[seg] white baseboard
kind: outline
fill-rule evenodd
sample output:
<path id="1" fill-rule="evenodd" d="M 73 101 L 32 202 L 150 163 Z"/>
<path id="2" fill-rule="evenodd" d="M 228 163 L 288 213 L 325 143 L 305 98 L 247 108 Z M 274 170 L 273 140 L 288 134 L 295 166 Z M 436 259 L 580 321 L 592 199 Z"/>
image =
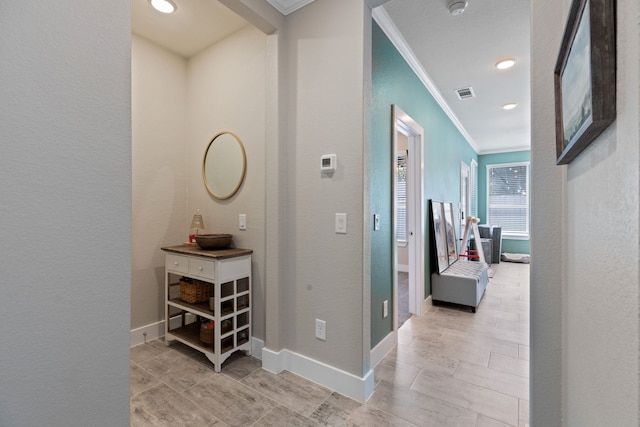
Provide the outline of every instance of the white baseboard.
<path id="1" fill-rule="evenodd" d="M 372 395 L 374 388 L 374 379 L 373 370 L 370 369 L 364 377 L 359 377 L 334 367 L 286 349 L 276 352 L 263 347 L 262 352 L 262 364 L 264 369 L 274 373 L 278 373 L 284 370 L 291 372 L 360 402 L 364 403 Z"/>
<path id="2" fill-rule="evenodd" d="M 130 331 L 130 348 L 152 340 L 158 339 L 164 336 L 165 332 L 164 329 L 165 321 L 162 320 Z M 262 350 L 264 346 L 264 341 L 258 338 L 252 337 L 252 356 L 261 359 L 262 357 Z M 173 327 L 180 327 L 180 318 L 174 318 L 173 320 L 177 322 Z M 146 337 L 144 336 L 146 331 Z"/>
<path id="3" fill-rule="evenodd" d="M 392 331 L 379 343 L 371 350 L 370 355 L 370 364 L 372 369 L 376 367 L 384 358 L 395 346 L 397 343 L 397 331 Z"/>
<path id="4" fill-rule="evenodd" d="M 151 340 L 157 339 L 164 336 L 164 326 L 165 322 L 164 320 L 131 330 L 130 335 L 130 346 L 133 347 Z"/>
<path id="5" fill-rule="evenodd" d="M 398 264 L 397 267 L 397 271 L 400 272 L 404 272 L 408 273 L 409 271 L 409 267 L 408 265 Z"/>
<path id="6" fill-rule="evenodd" d="M 252 340 L 251 355 L 256 358 L 262 360 L 262 356 L 264 345 L 264 341 L 260 339 L 253 337 L 252 336 Z"/>
<path id="7" fill-rule="evenodd" d="M 427 313 L 432 306 L 432 296 L 430 295 L 423 301 L 422 306 L 422 314 L 423 314 Z"/>
<path id="8" fill-rule="evenodd" d="M 165 321 L 163 320 L 135 329 L 131 330 L 130 339 L 130 345 L 131 347 L 156 339 L 163 337 L 165 334 Z M 178 316 L 171 318 L 171 329 L 177 328 L 181 326 L 181 318 Z M 196 320 L 196 315 L 191 313 L 187 313 L 185 320 L 190 323 Z M 146 337 L 144 336 L 146 331 Z"/>

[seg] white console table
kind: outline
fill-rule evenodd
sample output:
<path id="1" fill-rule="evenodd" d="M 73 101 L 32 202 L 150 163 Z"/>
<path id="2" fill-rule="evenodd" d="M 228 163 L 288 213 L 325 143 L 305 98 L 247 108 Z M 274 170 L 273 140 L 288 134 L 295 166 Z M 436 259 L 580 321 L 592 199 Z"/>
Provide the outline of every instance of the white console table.
<path id="1" fill-rule="evenodd" d="M 162 247 L 165 254 L 165 344 L 176 340 L 204 353 L 213 364 L 216 372 L 220 372 L 222 363 L 235 351 L 241 350 L 251 355 L 251 255 L 253 251 L 249 249 L 241 249 L 203 250 L 196 246 L 184 246 Z M 209 300 L 191 303 L 180 299 L 180 281 L 184 278 L 199 281 L 200 286 L 210 286 L 209 292 L 215 299 L 213 310 L 210 309 Z M 201 321 L 214 321 L 213 338 L 211 344 L 202 341 L 200 335 Z"/>

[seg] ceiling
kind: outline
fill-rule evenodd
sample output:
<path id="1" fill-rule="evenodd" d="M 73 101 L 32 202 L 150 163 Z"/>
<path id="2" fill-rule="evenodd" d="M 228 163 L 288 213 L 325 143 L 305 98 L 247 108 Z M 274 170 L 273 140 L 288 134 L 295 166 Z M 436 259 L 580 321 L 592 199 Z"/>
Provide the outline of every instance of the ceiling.
<path id="1" fill-rule="evenodd" d="M 462 14 L 452 16 L 448 10 L 448 0 L 367 0 L 371 4 L 385 4 L 374 9 L 374 18 L 390 37 L 392 41 L 473 147 L 481 154 L 530 149 L 530 119 L 529 30 L 530 0 L 468 0 L 468 6 Z M 132 0 L 132 31 L 184 57 L 189 57 L 247 25 L 245 21 L 216 0 L 173 0 L 178 6 L 176 13 L 165 15 L 157 12 L 150 7 L 148 0 Z M 315 0 L 267 0 L 285 16 Z M 507 70 L 495 69 L 495 63 L 504 58 L 516 58 L 515 66 Z M 471 87 L 475 97 L 460 100 L 455 90 Z M 506 103 L 517 103 L 516 108 L 507 111 L 500 108 Z"/>

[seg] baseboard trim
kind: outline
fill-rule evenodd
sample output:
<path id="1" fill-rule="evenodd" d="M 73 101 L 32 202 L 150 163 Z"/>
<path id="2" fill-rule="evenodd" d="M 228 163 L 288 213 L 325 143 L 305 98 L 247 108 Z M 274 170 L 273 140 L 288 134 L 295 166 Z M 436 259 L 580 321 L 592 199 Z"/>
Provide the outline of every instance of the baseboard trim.
<path id="1" fill-rule="evenodd" d="M 163 320 L 145 326 L 130 330 L 130 348 L 144 343 L 148 341 L 154 340 L 164 336 L 164 326 L 165 322 Z"/>
<path id="2" fill-rule="evenodd" d="M 373 370 L 384 358 L 395 346 L 397 343 L 397 331 L 392 331 L 379 343 L 371 350 L 370 355 L 370 364 Z"/>
<path id="3" fill-rule="evenodd" d="M 253 337 L 252 336 L 252 340 L 251 355 L 256 358 L 262 360 L 262 356 L 264 345 L 264 341 L 260 339 Z"/>
<path id="4" fill-rule="evenodd" d="M 422 314 L 426 314 L 433 305 L 432 302 L 432 296 L 430 295 L 423 301 L 422 306 Z"/>
<path id="5" fill-rule="evenodd" d="M 145 326 L 130 330 L 130 347 L 133 347 L 142 344 L 146 342 L 164 337 L 165 331 L 164 325 L 166 321 L 162 320 Z M 264 341 L 253 336 L 251 340 L 252 344 L 251 351 L 252 356 L 258 359 L 262 359 L 262 350 L 264 347 Z M 172 327 L 179 327 L 180 318 L 176 319 L 178 323 Z"/>
<path id="6" fill-rule="evenodd" d="M 291 372 L 346 396 L 363 403 L 373 394 L 374 386 L 374 377 L 373 370 L 370 369 L 363 377 L 359 377 L 303 355 L 284 349 L 278 352 L 263 348 L 262 351 L 262 365 L 264 369 L 273 373 L 278 373 L 284 370 Z"/>

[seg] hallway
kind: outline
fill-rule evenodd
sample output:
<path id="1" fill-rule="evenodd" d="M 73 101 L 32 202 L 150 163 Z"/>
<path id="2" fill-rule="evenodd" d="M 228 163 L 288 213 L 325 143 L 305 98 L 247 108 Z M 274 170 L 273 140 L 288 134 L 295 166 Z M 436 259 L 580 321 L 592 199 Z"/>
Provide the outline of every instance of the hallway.
<path id="1" fill-rule="evenodd" d="M 260 369 L 260 361 L 251 357 L 235 357 L 224 365 L 221 374 L 215 374 L 211 365 L 201 354 L 177 343 L 166 348 L 161 340 L 131 348 L 131 426 L 346 426 L 429 426 L 528 427 L 529 291 L 529 264 L 500 263 L 494 266 L 496 270 L 476 313 L 445 306 L 433 307 L 422 317 L 412 316 L 399 331 L 399 344 L 375 369 L 376 387 L 373 395 L 366 404 L 361 404 L 286 371 L 276 375 Z"/>

